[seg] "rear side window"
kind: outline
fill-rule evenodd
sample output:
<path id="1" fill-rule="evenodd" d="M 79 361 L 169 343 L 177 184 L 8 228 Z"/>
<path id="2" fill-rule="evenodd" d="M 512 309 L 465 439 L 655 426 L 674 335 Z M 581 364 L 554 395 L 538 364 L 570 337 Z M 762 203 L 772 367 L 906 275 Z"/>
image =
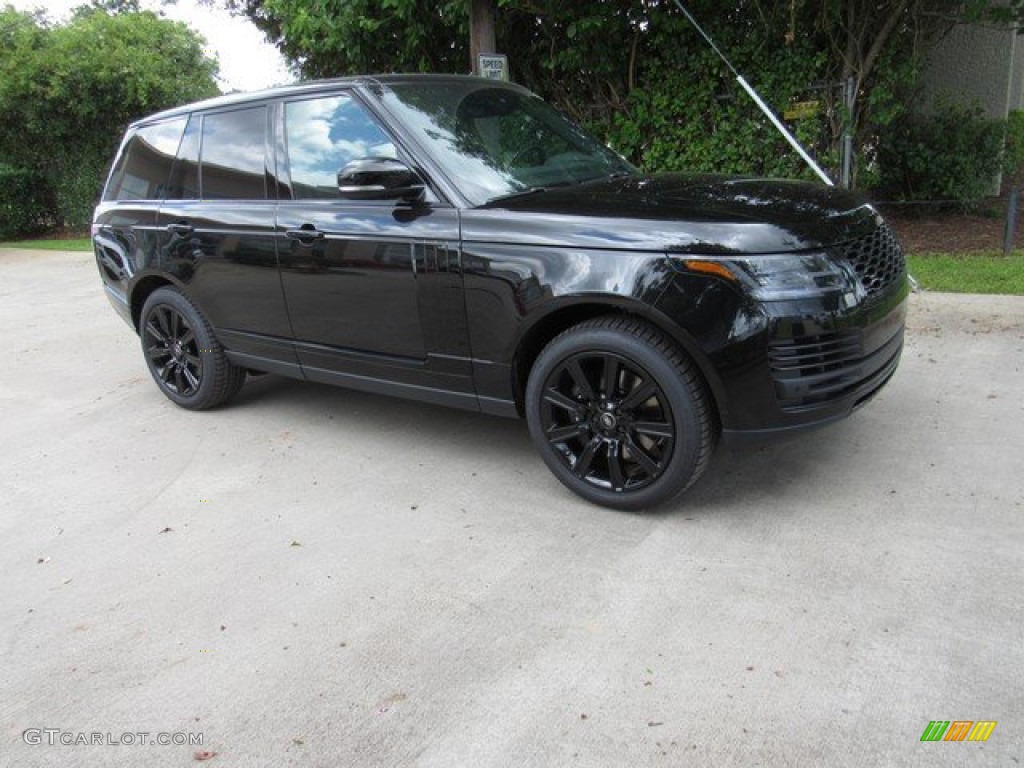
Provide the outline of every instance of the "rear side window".
<path id="1" fill-rule="evenodd" d="M 171 167 L 185 128 L 186 118 L 177 119 L 141 127 L 129 138 L 115 164 L 103 196 L 103 200 L 160 200 L 167 196 Z"/>
<path id="2" fill-rule="evenodd" d="M 205 115 L 202 119 L 202 133 L 200 157 L 200 177 L 201 197 L 208 200 L 227 199 L 266 199 L 266 163 L 265 158 L 266 106 Z"/>

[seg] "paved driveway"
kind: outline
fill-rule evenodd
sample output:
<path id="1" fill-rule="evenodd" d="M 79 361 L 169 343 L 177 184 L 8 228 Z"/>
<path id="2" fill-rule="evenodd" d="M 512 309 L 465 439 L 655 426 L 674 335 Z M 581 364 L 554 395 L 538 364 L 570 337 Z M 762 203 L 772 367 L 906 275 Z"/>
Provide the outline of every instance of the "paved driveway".
<path id="1" fill-rule="evenodd" d="M 601 510 L 569 496 L 536 458 L 520 423 L 268 377 L 250 382 L 235 406 L 206 414 L 189 414 L 163 399 L 149 379 L 134 337 L 108 306 L 89 255 L 0 251 L 0 506 L 0 766 L 189 766 L 202 749 L 220 766 L 720 766 L 1017 765 L 1024 756 L 1024 479 L 1024 299 L 914 295 L 908 348 L 898 376 L 874 403 L 843 424 L 770 449 L 719 455 L 702 483 L 673 507 L 647 517 Z M 998 720 L 987 743 L 920 743 L 929 720 Z M 25 745 L 22 732 L 33 728 L 102 734 L 103 745 Z M 202 734 L 203 745 L 149 745 L 160 734 Z"/>

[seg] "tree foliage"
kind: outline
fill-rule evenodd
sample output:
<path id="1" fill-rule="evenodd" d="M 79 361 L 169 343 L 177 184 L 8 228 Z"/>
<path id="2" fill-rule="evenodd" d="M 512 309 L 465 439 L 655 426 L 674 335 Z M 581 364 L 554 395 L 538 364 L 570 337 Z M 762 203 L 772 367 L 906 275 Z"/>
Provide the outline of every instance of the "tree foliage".
<path id="1" fill-rule="evenodd" d="M 1005 122 L 986 118 L 981 110 L 956 104 L 941 104 L 935 113 L 927 115 L 908 113 L 893 121 L 879 137 L 878 152 L 879 173 L 875 187 L 888 200 L 924 200 L 969 205 L 987 195 L 998 172 L 1002 170 Z"/>
<path id="2" fill-rule="evenodd" d="M 328 0 L 316 4 L 303 0 L 225 0 L 226 7 L 249 18 L 275 43 L 287 60 L 307 78 L 329 77 L 360 72 L 431 71 L 438 72 L 465 71 L 468 67 L 468 7 L 465 0 L 441 0 L 427 3 L 414 0 Z"/>
<path id="3" fill-rule="evenodd" d="M 206 52 L 204 41 L 183 24 L 161 18 L 150 12 L 139 12 L 134 0 L 103 0 L 95 5 L 79 8 L 68 23 L 56 25 L 39 15 L 19 12 L 9 6 L 0 13 L 0 157 L 9 165 L 34 173 L 55 191 L 57 224 L 78 228 L 88 222 L 101 183 L 127 123 L 155 111 L 216 94 L 216 63 Z"/>
<path id="4" fill-rule="evenodd" d="M 670 0 L 497 0 L 497 48 L 508 55 L 513 77 L 608 138 L 615 147 L 648 168 L 793 175 L 810 173 L 738 87 L 732 74 Z M 904 117 L 911 103 L 925 44 L 960 22 L 1022 26 L 1023 0 L 735 0 L 687 0 L 686 4 L 743 74 L 778 111 L 802 102 L 789 126 L 835 172 L 842 134 L 852 131 L 863 162 L 876 161 L 879 132 Z M 225 0 L 229 6 L 253 19 L 305 77 L 400 71 L 468 72 L 468 0 L 425 3 L 414 0 L 328 0 L 313 7 L 305 0 Z M 852 112 L 846 108 L 841 87 L 850 80 L 857 97 Z"/>

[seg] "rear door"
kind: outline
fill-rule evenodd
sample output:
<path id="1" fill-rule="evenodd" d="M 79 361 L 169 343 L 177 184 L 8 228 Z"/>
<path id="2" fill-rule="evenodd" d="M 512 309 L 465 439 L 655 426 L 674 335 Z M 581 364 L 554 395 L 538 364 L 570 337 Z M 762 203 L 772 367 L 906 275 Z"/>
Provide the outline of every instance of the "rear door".
<path id="1" fill-rule="evenodd" d="M 352 92 L 346 90 L 284 100 L 280 103 L 278 125 L 283 193 L 277 209 L 276 236 L 283 285 L 300 361 L 307 378 L 476 408 L 476 399 L 472 383 L 459 257 L 459 212 L 430 192 L 423 202 L 342 199 L 338 193 L 338 172 L 351 161 L 373 157 L 397 158 L 414 165 L 382 123 Z"/>
<path id="2" fill-rule="evenodd" d="M 168 198 L 160 208 L 157 222 L 162 234 L 162 267 L 187 285 L 188 294 L 197 302 L 235 362 L 263 370 L 274 370 L 295 375 L 298 371 L 278 268 L 274 238 L 273 154 L 269 144 L 270 108 L 263 103 L 191 115 L 178 153 Z"/>

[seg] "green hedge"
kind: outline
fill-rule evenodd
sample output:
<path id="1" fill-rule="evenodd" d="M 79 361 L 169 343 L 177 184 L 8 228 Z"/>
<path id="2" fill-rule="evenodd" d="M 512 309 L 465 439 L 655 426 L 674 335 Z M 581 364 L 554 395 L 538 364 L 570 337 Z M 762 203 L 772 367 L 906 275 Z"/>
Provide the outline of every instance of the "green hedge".
<path id="1" fill-rule="evenodd" d="M 990 194 L 997 175 L 1003 168 L 1004 137 L 1007 127 L 1006 121 L 987 119 L 979 108 L 972 108 L 951 104 L 940 104 L 934 113 L 927 115 L 910 113 L 903 115 L 879 133 L 877 154 L 878 172 L 875 196 L 886 199 L 954 202 L 964 207 L 972 207 Z"/>
<path id="2" fill-rule="evenodd" d="M 681 46 L 670 41 L 659 41 L 656 55 L 641 63 L 638 79 L 644 85 L 633 88 L 604 125 L 591 124 L 613 147 L 646 170 L 704 172 L 766 176 L 816 178 L 735 81 L 731 73 L 706 46 Z M 770 66 L 765 66 L 760 38 L 740 36 L 736 30 L 723 29 L 720 33 L 740 69 L 756 73 L 752 78 L 762 97 L 783 113 L 792 102 L 807 101 L 813 105 L 806 115 L 787 121 L 794 134 L 825 165 L 835 164 L 837 158 L 829 156 L 826 106 L 819 95 L 807 92 L 807 83 L 815 81 L 822 64 L 821 56 L 805 43 L 798 42 L 775 55 Z"/>
<path id="3" fill-rule="evenodd" d="M 4 239 L 41 233 L 56 226 L 58 222 L 55 195 L 44 177 L 30 170 L 14 168 L 0 164 L 0 239 Z"/>

